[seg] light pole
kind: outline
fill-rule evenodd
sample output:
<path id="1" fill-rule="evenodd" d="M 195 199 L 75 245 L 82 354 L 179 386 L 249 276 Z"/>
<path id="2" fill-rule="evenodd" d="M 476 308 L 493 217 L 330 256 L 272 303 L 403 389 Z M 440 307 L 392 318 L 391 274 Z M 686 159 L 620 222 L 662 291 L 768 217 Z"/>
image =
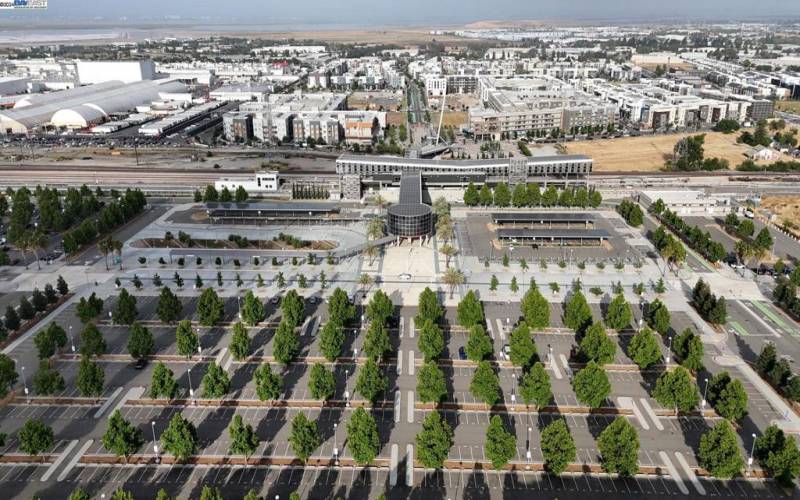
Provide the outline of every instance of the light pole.
<path id="1" fill-rule="evenodd" d="M 191 368 L 187 368 L 187 372 L 189 387 L 189 392 L 190 398 L 194 398 L 194 391 L 192 386 L 191 375 Z"/>
<path id="2" fill-rule="evenodd" d="M 665 358 L 666 362 L 666 365 L 669 365 L 671 357 L 672 336 L 669 336 L 668 341 L 668 351 Z"/>
<path id="3" fill-rule="evenodd" d="M 238 315 L 238 316 L 240 320 L 242 319 L 241 304 L 240 296 L 237 294 Z"/>
<path id="4" fill-rule="evenodd" d="M 752 433 L 752 437 L 753 441 L 751 447 L 750 454 L 748 458 L 747 464 L 748 464 L 747 473 L 748 477 L 750 475 L 751 469 L 754 459 L 754 449 L 756 442 L 756 437 L 757 437 L 755 433 Z"/>
<path id="5" fill-rule="evenodd" d="M 155 431 L 155 421 L 151 421 L 151 428 L 153 436 L 153 449 L 156 456 L 155 458 L 156 462 L 156 463 L 160 463 L 158 447 Z"/>
<path id="6" fill-rule="evenodd" d="M 349 396 L 349 392 L 347 389 L 348 380 L 349 374 L 349 370 L 345 368 L 345 391 L 344 395 L 345 399 L 346 407 L 350 407 Z"/>
<path id="7" fill-rule="evenodd" d="M 338 455 L 339 455 L 336 438 L 336 433 L 338 425 L 339 424 L 335 423 L 333 424 L 334 432 L 334 448 L 333 453 L 336 466 L 337 464 L 338 466 Z"/>
<path id="8" fill-rule="evenodd" d="M 354 353 L 354 360 L 356 363 L 357 365 L 358 355 L 358 349 L 356 348 L 353 349 Z"/>
<path id="9" fill-rule="evenodd" d="M 25 367 L 23 364 L 21 367 L 21 373 L 24 391 L 25 396 L 28 396 L 29 392 L 26 382 L 25 371 Z"/>
<path id="10" fill-rule="evenodd" d="M 71 324 L 68 329 L 69 331 L 70 340 L 71 346 L 71 350 L 73 354 L 76 352 L 75 344 L 74 343 L 74 339 L 72 331 L 73 327 Z"/>
<path id="11" fill-rule="evenodd" d="M 530 470 L 531 465 L 531 460 L 530 439 L 531 428 L 529 425 L 527 428 L 526 450 L 526 458 L 527 462 L 526 469 Z"/>
<path id="12" fill-rule="evenodd" d="M 704 378 L 705 385 L 701 404 L 701 408 L 704 410 L 705 408 L 707 403 L 707 399 L 706 399 L 709 382 L 708 378 Z"/>

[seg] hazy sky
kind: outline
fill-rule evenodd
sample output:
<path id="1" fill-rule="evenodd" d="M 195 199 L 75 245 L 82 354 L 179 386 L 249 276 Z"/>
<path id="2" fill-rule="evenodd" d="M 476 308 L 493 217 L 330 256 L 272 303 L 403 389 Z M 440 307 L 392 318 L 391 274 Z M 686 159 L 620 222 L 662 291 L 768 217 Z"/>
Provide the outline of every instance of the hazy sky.
<path id="1" fill-rule="evenodd" d="M 177 16 L 184 18 L 206 18 L 210 22 L 224 23 L 231 21 L 274 24 L 344 24 L 361 26 L 411 24 L 421 25 L 436 24 L 459 24 L 478 20 L 497 19 L 507 20 L 522 19 L 537 19 L 581 20 L 602 19 L 648 21 L 713 19 L 728 20 L 768 18 L 800 18 L 800 0 L 640 0 L 293 0 L 74 0 L 49 0 L 48 11 L 21 15 L 27 18 L 54 19 L 102 17 L 108 19 L 128 18 L 157 20 Z M 11 11 L 3 11 L 0 16 L 11 15 Z"/>

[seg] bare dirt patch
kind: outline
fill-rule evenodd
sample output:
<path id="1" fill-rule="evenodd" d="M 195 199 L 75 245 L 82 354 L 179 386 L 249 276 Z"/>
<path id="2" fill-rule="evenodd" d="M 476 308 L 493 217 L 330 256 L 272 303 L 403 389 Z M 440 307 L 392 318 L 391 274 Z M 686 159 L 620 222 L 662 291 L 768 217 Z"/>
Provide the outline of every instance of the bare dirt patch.
<path id="1" fill-rule="evenodd" d="M 761 201 L 760 208 L 778 216 L 778 223 L 782 225 L 792 232 L 796 236 L 800 236 L 800 195 L 796 196 L 764 196 Z"/>

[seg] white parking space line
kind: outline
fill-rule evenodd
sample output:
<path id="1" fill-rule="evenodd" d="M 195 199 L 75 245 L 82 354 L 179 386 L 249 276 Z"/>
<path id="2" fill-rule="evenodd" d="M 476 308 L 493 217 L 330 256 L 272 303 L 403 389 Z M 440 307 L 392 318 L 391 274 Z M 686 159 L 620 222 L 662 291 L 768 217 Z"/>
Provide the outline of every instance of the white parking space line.
<path id="1" fill-rule="evenodd" d="M 407 423 L 414 423 L 414 412 L 415 402 L 414 391 L 408 391 L 407 410 Z M 398 405 L 397 413 L 398 417 L 396 417 L 399 421 L 399 407 Z"/>
<path id="2" fill-rule="evenodd" d="M 119 401 L 116 405 L 112 413 L 118 410 L 121 410 L 125 403 L 129 400 L 135 399 L 139 399 L 143 395 L 145 391 L 145 387 L 141 386 L 136 386 L 138 387 L 133 387 L 126 392 L 126 393 Z"/>
<path id="3" fill-rule="evenodd" d="M 400 422 L 401 409 L 401 391 L 399 390 L 395 392 L 394 405 L 394 421 L 396 424 Z"/>
<path id="4" fill-rule="evenodd" d="M 390 467 L 389 482 L 392 487 L 396 486 L 397 482 L 397 476 L 398 460 L 399 448 L 397 444 L 392 444 L 391 448 L 390 463 Z"/>
<path id="5" fill-rule="evenodd" d="M 409 323 L 410 323 L 410 327 L 409 334 L 410 338 L 415 338 L 415 322 L 413 317 L 411 317 Z"/>
<path id="6" fill-rule="evenodd" d="M 398 355 L 396 369 L 398 375 L 402 375 L 403 359 L 403 352 L 402 350 L 398 350 Z"/>
<path id="7" fill-rule="evenodd" d="M 93 439 L 89 439 L 79 450 L 78 452 L 71 457 L 67 465 L 57 477 L 57 481 L 60 482 L 64 480 L 75 466 L 86 451 L 87 451 L 94 441 Z"/>
<path id="8" fill-rule="evenodd" d="M 675 452 L 675 456 L 679 464 L 684 471 L 687 475 L 693 486 L 697 491 L 701 495 L 705 496 L 707 492 L 697 476 L 692 470 L 683 454 L 679 452 Z"/>
<path id="9" fill-rule="evenodd" d="M 654 423 L 657 430 L 662 431 L 665 429 L 659 417 L 656 415 L 651 406 L 646 398 L 640 398 L 640 401 L 645 413 L 647 414 Z"/>
<path id="10" fill-rule="evenodd" d="M 41 478 L 41 482 L 46 482 L 56 470 L 66 459 L 70 457 L 70 453 L 74 447 L 78 444 L 79 440 L 71 440 L 68 444 L 64 450 L 52 464 L 48 468 Z"/>
<path id="11" fill-rule="evenodd" d="M 406 485 L 410 487 L 414 486 L 413 448 L 413 444 L 407 444 L 406 455 Z"/>
<path id="12" fill-rule="evenodd" d="M 571 372 L 571 367 L 570 369 L 569 363 L 565 355 L 562 353 L 563 354 L 559 354 L 559 358 L 561 361 L 567 375 L 570 376 Z"/>
<path id="13" fill-rule="evenodd" d="M 305 336 L 308 332 L 308 326 L 312 318 L 310 317 L 306 317 L 303 323 L 300 328 L 300 334 L 301 336 Z"/>
<path id="14" fill-rule="evenodd" d="M 558 363 L 556 363 L 554 358 L 552 355 L 548 354 L 549 362 L 549 364 L 553 371 L 555 376 L 559 380 L 563 378 L 563 376 L 559 368 Z"/>
<path id="15" fill-rule="evenodd" d="M 649 430 L 649 425 L 644 417 L 642 413 L 636 405 L 634 401 L 631 397 L 618 397 L 617 400 L 620 407 L 624 409 L 629 409 L 633 411 L 634 415 L 643 429 L 645 430 Z"/>
<path id="16" fill-rule="evenodd" d="M 405 325 L 405 318 L 401 316 L 400 318 L 399 325 L 399 338 L 403 338 L 404 337 Z"/>
<path id="17" fill-rule="evenodd" d="M 504 341 L 506 338 L 503 324 L 500 318 L 496 318 L 496 322 L 498 327 L 498 331 L 500 336 L 500 339 Z"/>
<path id="18" fill-rule="evenodd" d="M 415 353 L 413 350 L 409 350 L 408 353 L 408 361 L 409 365 L 408 374 L 412 376 L 416 375 L 415 374 Z"/>
<path id="19" fill-rule="evenodd" d="M 495 332 L 493 325 L 494 324 L 490 321 L 488 321 L 487 324 L 488 325 L 489 333 L 493 341 L 496 337 Z"/>
<path id="20" fill-rule="evenodd" d="M 100 418 L 112 404 L 115 400 L 118 395 L 122 392 L 122 387 L 117 387 L 119 388 L 115 389 L 111 395 L 101 406 L 95 413 L 94 418 Z"/>

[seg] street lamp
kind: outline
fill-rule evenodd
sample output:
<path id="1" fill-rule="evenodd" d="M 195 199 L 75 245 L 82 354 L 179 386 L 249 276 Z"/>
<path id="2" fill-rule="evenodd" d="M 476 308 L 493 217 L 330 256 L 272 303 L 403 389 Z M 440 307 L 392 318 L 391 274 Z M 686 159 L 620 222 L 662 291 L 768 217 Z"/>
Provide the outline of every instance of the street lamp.
<path id="1" fill-rule="evenodd" d="M 76 350 L 74 342 L 74 338 L 72 332 L 73 327 L 71 324 L 68 329 L 69 331 L 70 340 L 71 346 L 71 350 L 73 354 L 77 351 Z"/>
<path id="2" fill-rule="evenodd" d="M 514 388 L 512 388 L 511 397 L 512 408 L 512 412 L 515 411 L 516 397 Z"/>
<path id="3" fill-rule="evenodd" d="M 158 450 L 158 446 L 155 431 L 155 421 L 151 421 L 151 428 L 153 436 L 153 449 L 156 456 L 155 459 L 158 464 L 160 460 L 158 455 L 159 451 Z"/>
<path id="4" fill-rule="evenodd" d="M 707 399 L 706 399 L 709 382 L 708 378 L 704 378 L 705 385 L 701 404 L 701 408 L 704 410 L 705 408 L 707 403 Z"/>
<path id="5" fill-rule="evenodd" d="M 194 391 L 192 386 L 191 375 L 191 368 L 187 368 L 187 372 L 189 387 L 189 394 L 191 398 L 194 398 Z"/>
<path id="6" fill-rule="evenodd" d="M 673 341 L 672 336 L 669 336 L 668 341 L 668 351 L 665 358 L 666 362 L 666 365 L 669 365 L 671 357 L 671 351 L 672 339 Z"/>
<path id="7" fill-rule="evenodd" d="M 531 428 L 529 425 L 527 428 L 526 450 L 526 459 L 528 463 L 526 466 L 526 469 L 530 470 L 531 464 L 530 466 L 531 461 L 530 438 Z"/>
<path id="8" fill-rule="evenodd" d="M 25 367 L 23 364 L 21 367 L 22 383 L 23 381 L 24 393 L 27 397 L 29 393 L 29 391 L 26 383 L 25 372 Z"/>
<path id="9" fill-rule="evenodd" d="M 336 433 L 338 425 L 339 424 L 335 423 L 333 424 L 334 432 L 334 448 L 333 452 L 334 458 L 336 465 L 338 465 L 338 457 L 339 453 L 337 445 L 336 437 Z"/>
<path id="10" fill-rule="evenodd" d="M 747 473 L 748 477 L 749 476 L 754 459 L 754 449 L 756 442 L 756 437 L 757 437 L 755 433 L 752 433 L 753 442 L 752 443 L 750 453 L 747 464 L 748 464 Z"/>
<path id="11" fill-rule="evenodd" d="M 358 349 L 356 348 L 353 349 L 354 353 L 354 359 L 357 364 L 358 356 Z"/>

